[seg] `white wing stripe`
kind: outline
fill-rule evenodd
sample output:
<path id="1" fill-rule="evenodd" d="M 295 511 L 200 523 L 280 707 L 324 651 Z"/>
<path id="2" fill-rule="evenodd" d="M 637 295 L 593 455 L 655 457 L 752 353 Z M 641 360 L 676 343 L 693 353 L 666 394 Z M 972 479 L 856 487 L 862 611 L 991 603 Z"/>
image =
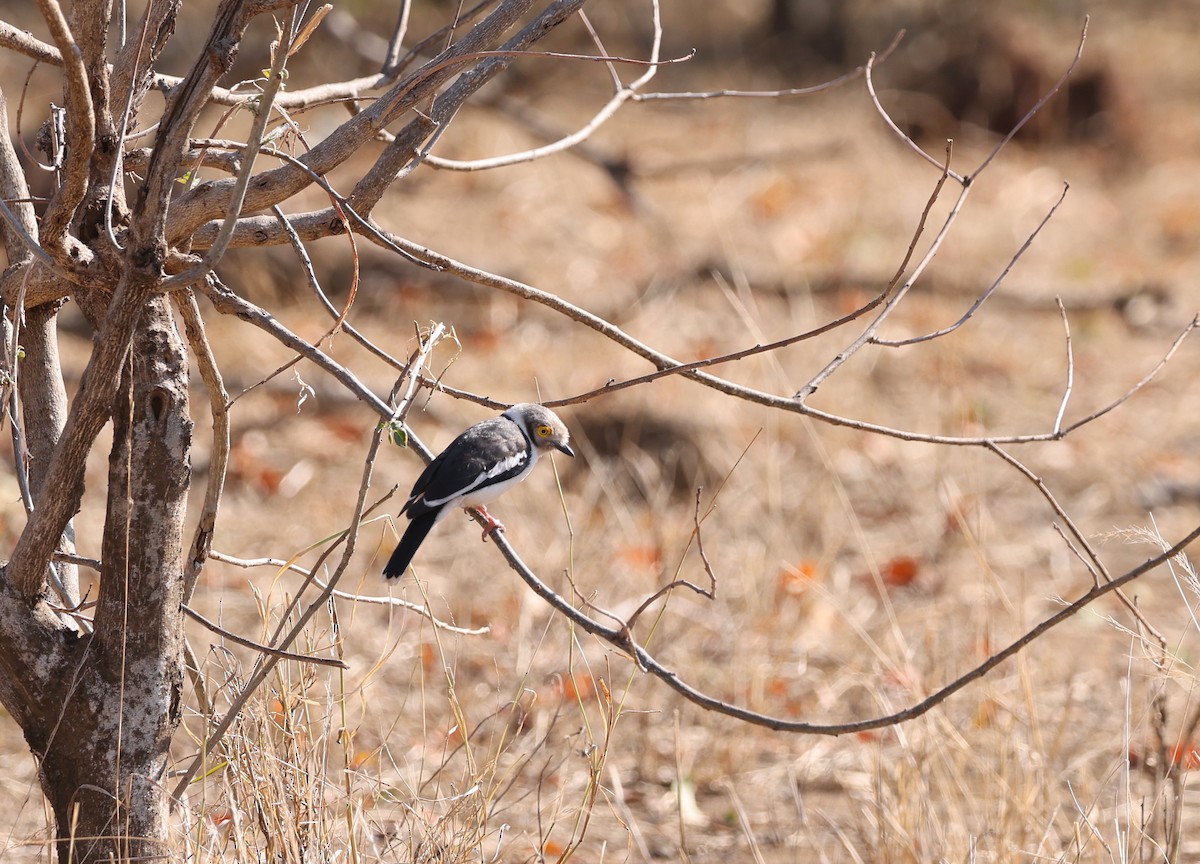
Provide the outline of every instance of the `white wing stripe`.
<path id="1" fill-rule="evenodd" d="M 516 467 L 525 463 L 529 455 L 528 451 L 522 451 L 498 463 L 479 475 L 468 485 L 454 492 L 439 499 L 425 498 L 425 505 L 429 507 L 437 507 L 464 496 L 496 477 L 504 474 Z"/>

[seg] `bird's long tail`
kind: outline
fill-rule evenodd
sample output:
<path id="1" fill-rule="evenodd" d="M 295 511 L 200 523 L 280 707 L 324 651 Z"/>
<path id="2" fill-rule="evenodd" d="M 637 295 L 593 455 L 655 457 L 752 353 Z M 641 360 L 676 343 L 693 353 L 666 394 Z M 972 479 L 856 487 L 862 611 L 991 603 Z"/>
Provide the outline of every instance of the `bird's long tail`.
<path id="1" fill-rule="evenodd" d="M 392 555 L 383 570 L 385 577 L 389 580 L 399 579 L 404 573 L 417 550 L 436 522 L 437 510 L 413 518 Z"/>

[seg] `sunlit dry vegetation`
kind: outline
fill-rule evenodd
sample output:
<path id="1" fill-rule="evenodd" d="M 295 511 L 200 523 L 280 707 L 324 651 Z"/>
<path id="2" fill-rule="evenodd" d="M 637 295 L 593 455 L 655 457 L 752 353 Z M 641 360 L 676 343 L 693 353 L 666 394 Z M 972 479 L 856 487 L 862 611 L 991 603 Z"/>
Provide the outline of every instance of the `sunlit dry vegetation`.
<path id="1" fill-rule="evenodd" d="M 424 269 L 362 236 L 230 249 L 216 271 L 224 282 L 386 399 L 401 374 L 345 332 L 326 337 L 340 310 L 363 337 L 403 362 L 422 354 L 426 377 L 405 407 L 410 432 L 435 451 L 502 402 L 559 401 L 580 458 L 540 470 L 493 508 L 508 530 L 493 544 L 457 514 L 439 526 L 392 597 L 378 574 L 404 523 L 394 517 L 422 462 L 380 434 L 380 416 L 308 357 L 277 375 L 298 353 L 200 295 L 207 336 L 230 397 L 231 448 L 212 550 L 189 606 L 223 632 L 187 622 L 194 661 L 166 790 L 192 771 L 171 814 L 173 856 L 188 861 L 1188 861 L 1200 856 L 1189 773 L 1200 766 L 1200 708 L 1193 698 L 1200 584 L 1185 557 L 1164 562 L 1112 592 L 1101 588 L 1194 532 L 1200 512 L 1200 415 L 1190 405 L 1200 363 L 1193 338 L 1200 232 L 1194 83 L 1167 60 L 1190 55 L 1196 24 L 1179 7 L 1152 19 L 1113 3 L 1091 18 L 1076 67 L 1083 17 L 1015 11 L 940 18 L 934 2 L 814 33 L 769 4 L 663 3 L 662 59 L 696 57 L 659 68 L 647 91 L 776 90 L 826 83 L 890 49 L 866 76 L 809 95 L 630 101 L 574 150 L 476 173 L 437 163 L 527 151 L 578 129 L 644 66 L 526 57 L 456 116 L 422 165 L 391 188 L 372 216 L 391 237 L 553 296 L 547 304 L 455 269 Z M 872 342 L 855 349 L 794 411 L 715 389 L 679 373 L 579 400 L 576 396 L 655 371 L 656 365 L 553 303 L 582 309 L 682 364 L 787 339 L 853 314 L 882 294 L 883 304 L 824 334 L 703 370 L 739 387 L 791 399 L 890 308 Z M 0 721 L 3 861 L 51 861 L 55 827 L 18 725 Z M 374 33 L 389 33 L 395 10 L 336 8 L 289 63 L 289 92 L 378 68 Z M 536 50 L 646 59 L 654 36 L 650 2 L 590 7 Z M 356 548 L 336 587 L 286 651 L 343 663 L 345 668 L 281 658 L 215 743 L 209 739 L 265 655 L 231 638 L 274 645 L 336 570 L 368 465 L 374 465 Z M 771 729 L 697 705 L 630 657 L 633 642 L 703 695 L 785 724 L 858 725 L 838 735 Z M 201 510 L 215 450 L 208 390 L 193 357 L 191 517 Z M 1091 602 L 955 693 L 904 722 L 869 723 L 920 704 L 1092 590 Z M 24 92 L 22 138 L 30 149 L 60 73 L 39 67 L 23 92 L 23 71 L 2 73 L 10 126 Z M 108 459 L 101 446 L 90 454 L 76 546 L 84 559 L 100 555 Z M 64 369 L 72 393 L 93 346 L 86 318 L 69 304 L 58 317 Z M 272 144 L 299 155 L 345 117 L 329 108 L 290 112 L 295 127 Z M 581 613 L 629 639 L 603 638 L 554 609 L 511 568 L 503 551 Z M 261 76 L 275 32 L 259 20 L 227 82 Z M 11 551 L 26 524 L 16 477 L 6 473 L 0 547 Z M 217 106 L 204 112 L 192 137 L 244 137 L 249 118 Z M 454 4 L 415 4 L 410 31 L 422 37 L 451 19 Z M 345 193 L 383 146 L 326 178 Z M 315 185 L 283 208 L 289 215 L 330 205 Z M 1048 105 L 988 162 L 1001 140 L 1045 94 Z M 1 6 L 1 18 L 40 33 L 32 11 Z M 966 187 L 941 170 L 952 137 L 951 171 L 977 177 Z M 968 88 L 963 63 L 975 63 L 981 81 Z"/>

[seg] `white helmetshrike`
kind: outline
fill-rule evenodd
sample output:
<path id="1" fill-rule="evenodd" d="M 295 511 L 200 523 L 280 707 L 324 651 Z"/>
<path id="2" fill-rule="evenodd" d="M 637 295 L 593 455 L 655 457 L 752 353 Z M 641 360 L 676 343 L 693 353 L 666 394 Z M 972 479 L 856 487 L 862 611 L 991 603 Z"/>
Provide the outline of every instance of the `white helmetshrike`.
<path id="1" fill-rule="evenodd" d="M 407 501 L 400 512 L 408 516 L 410 523 L 383 571 L 388 581 L 400 578 L 432 527 L 456 508 L 477 508 L 487 521 L 483 537 L 504 526 L 488 514 L 484 505 L 524 479 L 534 467 L 542 451 L 553 448 L 573 457 L 567 428 L 553 412 L 543 406 L 531 403 L 513 405 L 499 417 L 476 423 L 461 434 L 427 466 L 414 485 Z"/>

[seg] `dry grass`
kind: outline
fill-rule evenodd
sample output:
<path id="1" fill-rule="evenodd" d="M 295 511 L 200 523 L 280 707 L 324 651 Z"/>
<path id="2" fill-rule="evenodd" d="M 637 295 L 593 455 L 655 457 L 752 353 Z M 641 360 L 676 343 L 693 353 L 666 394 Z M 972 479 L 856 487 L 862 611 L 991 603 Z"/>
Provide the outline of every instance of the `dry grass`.
<path id="1" fill-rule="evenodd" d="M 1197 637 L 1195 577 L 1155 570 L 1130 592 L 1169 645 L 1165 656 L 1136 632 L 1126 609 L 1105 599 L 922 718 L 884 731 L 840 738 L 788 737 L 704 713 L 640 673 L 622 653 L 572 629 L 526 590 L 471 526 L 450 518 L 429 540 L 399 594 L 486 636 L 447 635 L 410 612 L 337 600 L 300 649 L 344 658 L 347 672 L 282 664 L 216 751 L 179 812 L 179 854 L 195 862 L 324 861 L 1042 861 L 1162 861 L 1163 816 L 1183 808 L 1183 860 L 1199 860 L 1187 773 L 1200 763 L 1183 727 L 1192 710 Z M 704 579 L 691 539 L 695 483 L 706 501 L 725 482 L 703 539 L 720 585 L 715 603 L 677 592 L 639 622 L 637 637 L 700 688 L 752 709 L 824 723 L 878 716 L 911 704 L 976 664 L 1092 584 L 1052 526 L 1054 513 L 1020 475 L 983 451 L 903 444 L 738 404 L 686 382 L 669 379 L 562 412 L 579 440 L 583 464 L 543 469 L 496 507 L 526 560 L 554 586 L 622 616 L 676 574 Z M 629 201 L 590 165 L 568 158 L 481 175 L 434 175 L 414 182 L 387 220 L 398 233 L 475 264 L 556 291 L 679 358 L 703 357 L 803 330 L 843 312 L 878 289 L 895 267 L 936 177 L 886 134 L 859 89 L 805 101 L 630 108 L 597 143 L 645 168 Z M 1157 133 L 1182 122 L 1177 91 L 1147 89 L 1136 164 L 1082 147 L 1008 150 L 977 189 L 963 223 L 925 283 L 889 325 L 896 338 L 950 323 L 997 274 L 1070 179 L 1069 201 L 1000 294 L 968 328 L 928 346 L 862 354 L 815 397 L 818 406 L 895 426 L 951 434 L 1046 430 L 1059 406 L 1065 365 L 1056 294 L 1069 309 L 1076 355 L 1076 418 L 1120 394 L 1154 364 L 1197 307 L 1196 155 Z M 1020 449 L 1117 572 L 1158 552 L 1152 537 L 1111 533 L 1152 527 L 1170 540 L 1197 524 L 1200 417 L 1190 406 L 1200 355 L 1187 344 L 1160 381 L 1119 412 L 1059 443 Z M 234 461 L 215 546 L 231 555 L 292 557 L 346 524 L 374 419 L 302 364 L 318 398 L 295 411 L 299 384 L 279 381 L 237 402 Z M 403 355 L 417 321 L 454 324 L 463 350 L 438 354 L 448 383 L 510 401 L 565 395 L 646 370 L 645 365 L 549 313 L 369 256 L 355 323 Z M 264 639 L 300 581 L 295 576 L 210 563 L 195 602 L 200 612 L 249 638 Z M 46 817 L 20 733 L 6 720 L 0 740 L 0 799 L 12 816 L 0 841 L 4 861 L 47 861 Z M 310 337 L 328 326 L 281 252 L 273 269 L 243 254 L 226 279 L 276 305 L 289 326 Z M 1097 22 L 1092 47 L 1151 82 L 1168 56 L 1193 56 L 1186 34 L 1145 21 L 1118 37 Z M 838 334 L 721 370 L 735 380 L 790 394 L 845 343 Z M 287 356 L 236 321 L 212 320 L 212 338 L 233 393 Z M 225 705 L 254 657 L 195 626 L 190 632 L 212 698 Z M 449 155 L 501 152 L 528 144 L 520 130 L 491 116 L 465 115 L 445 142 Z M 382 519 L 368 525 L 345 590 L 379 594 L 378 571 L 396 536 Z M 438 395 L 409 422 L 436 447 L 484 412 Z M 333 352 L 381 393 L 391 385 L 389 373 L 340 339 Z M 377 485 L 411 484 L 417 461 L 391 448 L 377 466 Z M 1169 299 L 1136 321 L 1107 302 L 1159 285 Z M 330 241 L 318 261 L 328 288 L 344 288 L 347 254 Z M 193 703 L 176 747 L 182 764 L 197 752 L 205 724 Z M 548 95 L 538 106 L 568 122 L 586 110 Z M 207 429 L 198 417 L 196 475 L 203 479 Z M 990 145 L 967 137 L 958 147 L 964 165 Z M 101 455 L 90 473 L 90 504 L 102 499 Z M 98 525 L 83 523 L 81 549 L 97 548 Z M 1143 36 L 1161 47 L 1157 57 L 1132 57 Z M 21 522 L 13 506 L 4 512 L 7 545 Z"/>

